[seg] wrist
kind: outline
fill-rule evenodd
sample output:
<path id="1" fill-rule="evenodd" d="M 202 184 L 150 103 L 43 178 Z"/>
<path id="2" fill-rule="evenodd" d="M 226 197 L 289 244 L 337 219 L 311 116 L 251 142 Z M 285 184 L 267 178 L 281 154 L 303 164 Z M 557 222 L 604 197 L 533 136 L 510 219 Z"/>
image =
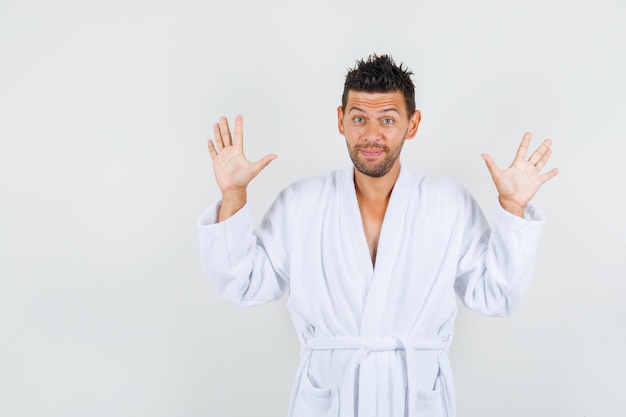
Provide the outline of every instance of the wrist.
<path id="1" fill-rule="evenodd" d="M 247 198 L 246 190 L 245 189 L 241 190 L 233 191 L 222 193 L 222 200 L 220 206 L 218 218 L 218 222 L 224 221 L 233 215 L 238 211 L 246 204 Z"/>
<path id="2" fill-rule="evenodd" d="M 525 204 L 522 205 L 512 200 L 504 199 L 501 197 L 499 197 L 499 202 L 502 208 L 506 211 L 512 214 L 522 218 L 524 217 Z"/>

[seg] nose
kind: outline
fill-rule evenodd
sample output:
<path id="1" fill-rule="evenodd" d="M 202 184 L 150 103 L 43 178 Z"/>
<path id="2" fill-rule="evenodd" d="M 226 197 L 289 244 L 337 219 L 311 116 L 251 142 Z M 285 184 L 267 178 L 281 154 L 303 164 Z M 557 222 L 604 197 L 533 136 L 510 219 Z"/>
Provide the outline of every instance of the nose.
<path id="1" fill-rule="evenodd" d="M 372 122 L 366 124 L 365 129 L 365 139 L 369 141 L 377 141 L 383 138 L 382 137 L 381 129 L 378 123 Z"/>

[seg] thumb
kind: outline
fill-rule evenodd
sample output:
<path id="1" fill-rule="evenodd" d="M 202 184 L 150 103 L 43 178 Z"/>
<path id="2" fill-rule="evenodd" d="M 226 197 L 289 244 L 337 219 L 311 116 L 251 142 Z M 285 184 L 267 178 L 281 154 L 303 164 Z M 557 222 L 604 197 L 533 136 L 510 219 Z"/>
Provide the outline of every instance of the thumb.
<path id="1" fill-rule="evenodd" d="M 490 173 L 493 180 L 500 176 L 501 170 L 495 162 L 491 156 L 485 153 L 482 153 L 481 156 L 485 162 Z"/>
<path id="2" fill-rule="evenodd" d="M 259 160 L 253 163 L 251 167 L 253 171 L 255 176 L 268 165 L 273 160 L 277 158 L 277 155 L 273 154 L 268 154 Z"/>

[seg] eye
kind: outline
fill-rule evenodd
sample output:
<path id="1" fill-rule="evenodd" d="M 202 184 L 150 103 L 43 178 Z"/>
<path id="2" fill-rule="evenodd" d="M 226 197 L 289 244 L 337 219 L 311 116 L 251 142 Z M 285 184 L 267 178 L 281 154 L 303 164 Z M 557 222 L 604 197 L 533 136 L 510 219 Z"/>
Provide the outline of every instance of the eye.
<path id="1" fill-rule="evenodd" d="M 357 116 L 358 117 L 354 117 L 353 120 L 356 124 L 361 124 L 365 122 L 365 119 L 363 117 Z"/>
<path id="2" fill-rule="evenodd" d="M 390 118 L 384 118 L 382 121 L 383 124 L 386 125 L 390 125 L 394 124 L 394 120 Z"/>

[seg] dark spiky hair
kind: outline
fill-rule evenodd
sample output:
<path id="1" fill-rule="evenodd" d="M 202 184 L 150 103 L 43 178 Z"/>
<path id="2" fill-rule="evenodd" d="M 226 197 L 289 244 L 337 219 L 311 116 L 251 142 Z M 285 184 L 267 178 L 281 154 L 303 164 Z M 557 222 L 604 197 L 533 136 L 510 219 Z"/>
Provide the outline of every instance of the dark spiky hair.
<path id="1" fill-rule="evenodd" d="M 380 55 L 372 54 L 365 60 L 358 60 L 355 67 L 348 70 L 346 77 L 342 98 L 342 107 L 344 111 L 347 103 L 347 98 L 349 90 L 365 92 L 392 92 L 397 91 L 402 93 L 404 97 L 409 119 L 413 114 L 415 110 L 415 88 L 411 78 L 412 72 L 401 63 L 398 66 L 390 55 Z"/>

